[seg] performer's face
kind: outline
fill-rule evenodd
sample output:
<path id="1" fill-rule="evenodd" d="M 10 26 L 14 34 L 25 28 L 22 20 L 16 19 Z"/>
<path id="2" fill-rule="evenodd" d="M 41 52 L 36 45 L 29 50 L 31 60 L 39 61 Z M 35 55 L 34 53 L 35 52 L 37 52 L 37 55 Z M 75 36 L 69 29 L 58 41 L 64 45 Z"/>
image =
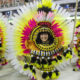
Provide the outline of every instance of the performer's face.
<path id="1" fill-rule="evenodd" d="M 48 39 L 48 34 L 46 33 L 44 33 L 40 35 L 40 40 L 41 38 L 42 42 L 46 42 Z"/>

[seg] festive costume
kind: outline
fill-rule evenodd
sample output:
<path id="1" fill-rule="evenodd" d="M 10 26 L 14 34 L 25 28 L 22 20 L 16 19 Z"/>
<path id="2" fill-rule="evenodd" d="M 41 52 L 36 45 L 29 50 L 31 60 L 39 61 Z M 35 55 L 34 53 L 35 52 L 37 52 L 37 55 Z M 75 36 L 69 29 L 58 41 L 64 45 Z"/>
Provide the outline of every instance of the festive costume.
<path id="1" fill-rule="evenodd" d="M 7 48 L 6 43 L 6 37 L 7 33 L 5 32 L 7 31 L 6 27 L 7 29 L 6 25 L 8 25 L 6 21 L 8 19 L 5 19 L 0 13 L 0 64 L 1 66 L 7 64 L 7 61 L 5 57 L 6 53 L 6 46 Z"/>
<path id="2" fill-rule="evenodd" d="M 13 18 L 13 26 L 10 34 L 9 35 L 9 44 L 8 48 L 10 53 L 9 57 L 12 61 L 11 62 L 17 70 L 24 74 L 32 77 L 32 75 L 38 80 L 43 80 L 43 79 L 47 80 L 50 79 L 54 79 L 58 78 L 60 73 L 56 68 L 56 66 L 60 63 L 65 59 L 67 59 L 66 60 L 71 58 L 72 53 L 70 48 L 69 45 L 72 39 L 73 27 L 73 22 L 70 20 L 65 19 L 71 15 L 66 11 L 66 10 L 62 8 L 58 5 L 54 3 L 51 2 L 51 0 L 42 0 L 42 2 L 36 2 L 30 3 L 25 6 L 21 7 L 19 11 L 18 9 L 18 14 L 15 14 L 15 17 L 11 17 Z"/>
<path id="3" fill-rule="evenodd" d="M 76 62 L 76 67 L 78 68 L 72 69 L 75 71 L 80 70 L 80 20 L 78 20 L 76 25 L 76 29 L 74 41 L 74 52 L 77 56 L 78 58 Z"/>

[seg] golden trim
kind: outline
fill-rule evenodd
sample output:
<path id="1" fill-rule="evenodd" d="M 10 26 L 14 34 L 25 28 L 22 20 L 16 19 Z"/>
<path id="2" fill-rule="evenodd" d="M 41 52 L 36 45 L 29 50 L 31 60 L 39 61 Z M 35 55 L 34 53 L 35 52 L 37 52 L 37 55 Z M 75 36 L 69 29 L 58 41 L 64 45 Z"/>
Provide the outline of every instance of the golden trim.
<path id="1" fill-rule="evenodd" d="M 41 50 L 46 51 L 51 51 L 57 48 L 59 44 L 58 45 L 59 41 L 59 38 L 55 37 L 54 33 L 53 32 L 50 28 L 46 27 L 41 27 L 39 26 L 35 28 L 32 32 L 30 38 L 30 40 L 34 41 L 35 45 Z M 44 32 L 42 31 L 46 31 L 50 33 L 54 38 L 54 42 L 50 45 L 44 44 L 46 45 L 38 44 L 36 43 L 36 39 L 39 32 Z"/>

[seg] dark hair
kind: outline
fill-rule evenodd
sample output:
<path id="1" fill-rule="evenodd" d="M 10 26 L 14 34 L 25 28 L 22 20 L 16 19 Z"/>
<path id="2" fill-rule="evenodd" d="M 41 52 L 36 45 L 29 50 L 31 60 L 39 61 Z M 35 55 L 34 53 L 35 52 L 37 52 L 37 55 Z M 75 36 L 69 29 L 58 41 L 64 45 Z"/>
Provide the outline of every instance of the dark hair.
<path id="1" fill-rule="evenodd" d="M 48 34 L 48 38 L 49 44 L 52 44 L 54 40 L 53 36 L 48 32 L 42 32 L 38 33 L 36 40 L 36 41 L 37 44 L 41 44 L 42 42 L 41 38 L 40 40 L 40 35 L 43 34 Z"/>
<path id="2" fill-rule="evenodd" d="M 38 8 L 38 11 L 41 11 L 39 12 L 43 11 L 47 13 L 52 12 L 51 8 L 50 8 L 43 6 L 42 8 Z"/>
<path id="3" fill-rule="evenodd" d="M 2 43 L 0 43 L 0 47 L 2 47 Z"/>
<path id="4" fill-rule="evenodd" d="M 29 0 L 25 0 L 25 2 L 29 2 Z"/>

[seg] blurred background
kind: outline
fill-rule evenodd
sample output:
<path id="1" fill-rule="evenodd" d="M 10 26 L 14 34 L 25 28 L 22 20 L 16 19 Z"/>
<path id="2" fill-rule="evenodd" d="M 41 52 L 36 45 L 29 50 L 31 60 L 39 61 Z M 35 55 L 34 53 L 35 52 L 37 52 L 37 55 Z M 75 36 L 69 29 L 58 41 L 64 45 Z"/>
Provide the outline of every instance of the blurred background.
<path id="1" fill-rule="evenodd" d="M 0 11 L 4 16 L 8 18 L 9 22 L 12 20 L 11 17 L 13 15 L 15 14 L 13 13 L 17 13 L 17 9 L 19 9 L 19 7 L 25 5 L 27 3 L 34 1 L 42 1 L 40 0 L 0 0 Z M 52 0 L 56 3 L 61 5 L 60 6 L 64 7 L 63 8 L 67 9 L 67 12 L 68 10 L 71 14 L 71 17 L 74 17 L 75 13 L 76 0 Z M 78 0 L 78 5 L 77 16 L 80 17 L 80 0 Z"/>

